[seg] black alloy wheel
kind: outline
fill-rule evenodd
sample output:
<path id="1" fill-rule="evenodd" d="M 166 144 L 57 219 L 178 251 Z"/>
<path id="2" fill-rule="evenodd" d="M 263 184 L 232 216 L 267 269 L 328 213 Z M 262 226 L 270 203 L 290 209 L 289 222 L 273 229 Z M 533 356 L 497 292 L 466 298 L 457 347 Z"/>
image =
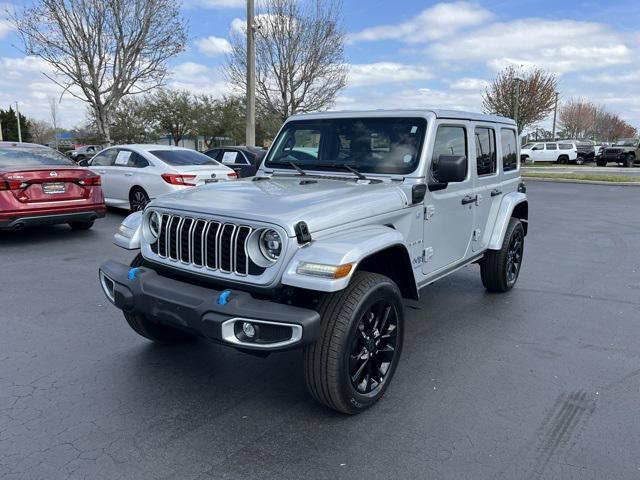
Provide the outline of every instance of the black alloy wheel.
<path id="1" fill-rule="evenodd" d="M 396 350 L 399 330 L 398 313 L 392 303 L 385 299 L 380 299 L 369 308 L 361 317 L 351 339 L 348 363 L 349 367 L 349 374 L 353 388 L 362 395 L 375 395 L 383 387 L 393 363 L 396 359 Z"/>
<path id="2" fill-rule="evenodd" d="M 144 209 L 149 202 L 149 198 L 145 191 L 141 189 L 137 188 L 131 192 L 130 197 L 130 207 L 132 212 L 140 211 L 144 210 Z"/>
<path id="3" fill-rule="evenodd" d="M 522 262 L 524 241 L 522 229 L 518 229 L 513 232 L 509 245 L 505 264 L 506 268 L 506 276 L 508 286 L 513 286 L 517 280 Z"/>

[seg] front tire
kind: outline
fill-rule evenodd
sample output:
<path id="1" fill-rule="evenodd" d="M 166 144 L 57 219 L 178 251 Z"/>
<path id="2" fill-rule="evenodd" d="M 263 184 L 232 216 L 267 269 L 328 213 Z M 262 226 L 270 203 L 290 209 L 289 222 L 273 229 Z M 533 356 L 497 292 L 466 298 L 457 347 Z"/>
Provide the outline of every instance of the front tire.
<path id="1" fill-rule="evenodd" d="M 634 161 L 635 159 L 633 155 L 631 154 L 627 154 L 625 158 L 624 165 L 627 168 L 632 168 L 634 165 Z"/>
<path id="2" fill-rule="evenodd" d="M 147 339 L 160 344 L 165 344 L 180 343 L 190 341 L 194 339 L 195 335 L 189 333 L 166 325 L 151 321 L 144 316 L 136 313 L 123 312 L 126 320 L 130 327 L 138 334 Z M 130 264 L 131 267 L 139 267 L 144 266 L 144 258 L 139 253 Z"/>
<path id="3" fill-rule="evenodd" d="M 355 414 L 366 410 L 382 397 L 392 379 L 401 354 L 404 331 L 404 315 L 401 294 L 396 284 L 385 276 L 367 272 L 356 272 L 347 288 L 324 297 L 319 306 L 322 324 L 321 337 L 314 343 L 304 348 L 305 379 L 309 392 L 319 403 L 345 414 Z"/>
<path id="4" fill-rule="evenodd" d="M 493 292 L 505 292 L 513 288 L 518 278 L 522 263 L 524 247 L 524 228 L 519 219 L 512 217 L 507 228 L 501 249 L 497 251 L 493 250 L 488 250 L 480 263 L 482 282 L 486 289 Z"/>
<path id="5" fill-rule="evenodd" d="M 605 160 L 596 160 L 596 163 L 598 167 L 606 167 L 607 163 L 607 161 Z"/>

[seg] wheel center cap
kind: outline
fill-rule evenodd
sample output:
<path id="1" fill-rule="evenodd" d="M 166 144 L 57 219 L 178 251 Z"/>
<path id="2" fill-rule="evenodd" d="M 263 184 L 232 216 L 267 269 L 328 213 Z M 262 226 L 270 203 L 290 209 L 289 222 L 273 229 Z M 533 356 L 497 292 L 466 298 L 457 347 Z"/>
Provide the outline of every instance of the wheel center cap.
<path id="1" fill-rule="evenodd" d="M 376 347 L 376 343 L 374 339 L 369 338 L 367 341 L 366 346 L 367 350 L 370 352 L 371 352 L 375 351 Z"/>

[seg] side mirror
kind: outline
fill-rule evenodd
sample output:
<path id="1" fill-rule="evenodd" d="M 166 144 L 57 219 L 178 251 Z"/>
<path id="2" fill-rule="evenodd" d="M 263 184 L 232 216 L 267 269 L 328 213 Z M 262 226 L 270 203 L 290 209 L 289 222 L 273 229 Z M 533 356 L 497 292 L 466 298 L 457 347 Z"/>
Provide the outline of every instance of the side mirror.
<path id="1" fill-rule="evenodd" d="M 83 159 L 78 162 L 78 165 L 84 167 L 88 167 L 89 165 L 89 160 L 87 159 Z"/>
<path id="2" fill-rule="evenodd" d="M 434 175 L 436 180 L 443 183 L 457 182 L 461 182 L 465 180 L 467 175 L 467 160 L 466 156 L 440 155 L 434 167 Z"/>
<path id="3" fill-rule="evenodd" d="M 141 233 L 142 229 L 143 212 L 138 211 L 131 214 L 124 219 L 118 229 L 113 238 L 113 243 L 118 246 L 127 250 L 134 250 L 140 248 Z"/>

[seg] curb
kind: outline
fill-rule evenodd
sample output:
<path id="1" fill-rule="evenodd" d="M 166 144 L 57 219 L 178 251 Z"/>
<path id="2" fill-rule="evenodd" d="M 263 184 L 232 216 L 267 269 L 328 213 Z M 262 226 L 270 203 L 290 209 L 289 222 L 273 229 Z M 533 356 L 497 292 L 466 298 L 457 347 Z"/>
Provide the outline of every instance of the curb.
<path id="1" fill-rule="evenodd" d="M 537 181 L 553 183 L 563 183 L 586 184 L 598 185 L 619 186 L 636 187 L 640 187 L 640 182 L 616 182 L 600 181 L 590 180 L 568 179 L 560 178 L 538 177 L 532 177 L 522 176 L 521 178 L 527 182 L 533 181 Z"/>

